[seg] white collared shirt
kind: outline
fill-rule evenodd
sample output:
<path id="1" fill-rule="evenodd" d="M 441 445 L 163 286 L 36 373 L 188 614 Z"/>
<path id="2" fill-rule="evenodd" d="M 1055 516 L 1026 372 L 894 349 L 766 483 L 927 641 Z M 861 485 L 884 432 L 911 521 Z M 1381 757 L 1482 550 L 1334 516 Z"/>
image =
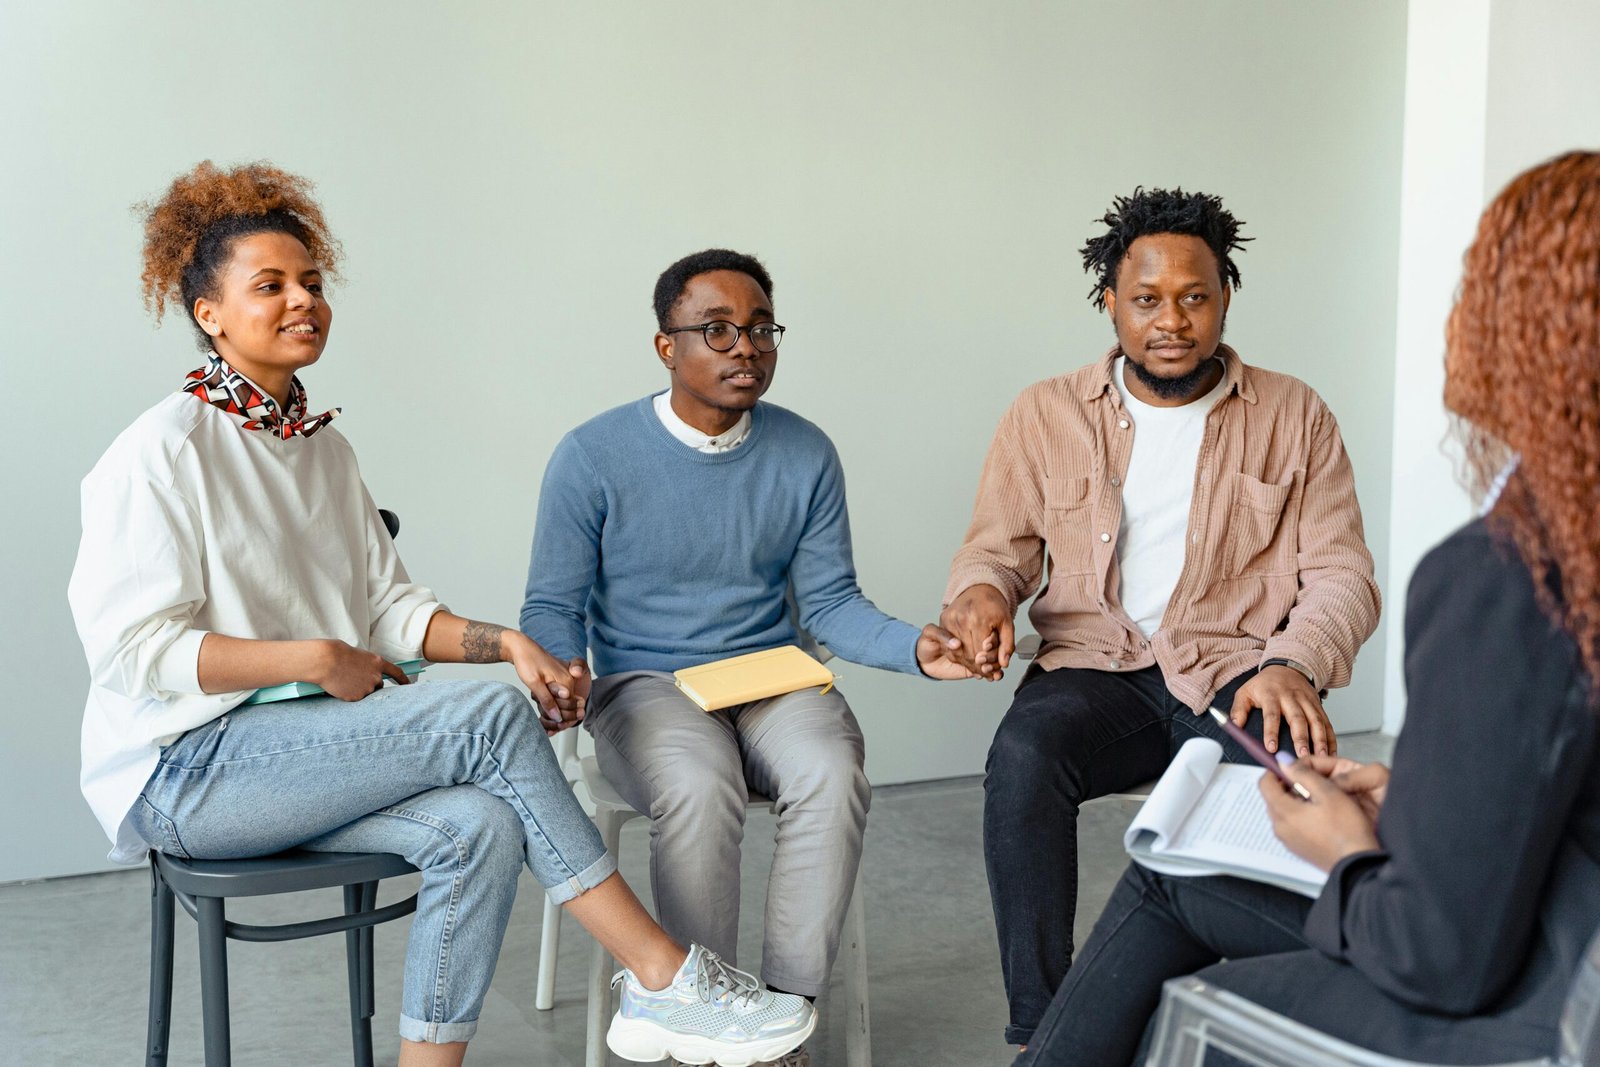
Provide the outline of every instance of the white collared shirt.
<path id="1" fill-rule="evenodd" d="M 709 436 L 689 425 L 677 415 L 670 404 L 671 390 L 653 396 L 654 413 L 673 437 L 697 451 L 712 454 L 730 451 L 740 446 L 748 436 L 752 420 L 748 411 L 742 413 L 738 421 L 728 430 L 716 436 Z"/>

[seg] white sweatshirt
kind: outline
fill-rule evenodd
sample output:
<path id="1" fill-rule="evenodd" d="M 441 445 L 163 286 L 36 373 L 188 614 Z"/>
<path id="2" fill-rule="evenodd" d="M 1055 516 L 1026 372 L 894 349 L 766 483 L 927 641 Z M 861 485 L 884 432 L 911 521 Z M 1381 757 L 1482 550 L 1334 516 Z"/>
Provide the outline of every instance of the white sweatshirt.
<path id="1" fill-rule="evenodd" d="M 180 391 L 149 409 L 115 440 L 81 485 L 82 538 L 68 596 L 92 676 L 83 722 L 81 789 L 114 845 L 109 860 L 139 863 L 148 848 L 124 821 L 157 764 L 160 746 L 236 707 L 250 691 L 204 694 L 198 682 L 198 650 L 206 633 L 266 640 L 335 638 L 394 660 L 419 658 L 429 619 L 441 606 L 430 591 L 410 581 L 360 476 L 351 445 L 334 427 L 324 427 L 312 437 L 278 438 L 271 433 L 242 430 L 242 419 Z"/>

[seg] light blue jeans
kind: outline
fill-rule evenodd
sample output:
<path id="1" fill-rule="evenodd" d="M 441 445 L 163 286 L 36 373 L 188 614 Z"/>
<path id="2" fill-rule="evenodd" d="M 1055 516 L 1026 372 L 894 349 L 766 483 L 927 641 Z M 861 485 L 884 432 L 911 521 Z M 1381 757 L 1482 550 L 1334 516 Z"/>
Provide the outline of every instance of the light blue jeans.
<path id="1" fill-rule="evenodd" d="M 529 702 L 519 690 L 498 682 L 446 681 L 387 687 L 355 703 L 317 697 L 240 708 L 183 735 L 167 747 L 130 816 L 133 826 L 153 848 L 181 857 L 216 859 L 262 855 L 297 845 L 324 851 L 374 851 L 400 854 L 421 870 L 422 882 L 407 951 L 400 1034 L 408 1040 L 445 1043 L 470 1040 L 493 974 L 523 863 L 558 904 L 603 882 L 617 867 L 571 792 Z"/>

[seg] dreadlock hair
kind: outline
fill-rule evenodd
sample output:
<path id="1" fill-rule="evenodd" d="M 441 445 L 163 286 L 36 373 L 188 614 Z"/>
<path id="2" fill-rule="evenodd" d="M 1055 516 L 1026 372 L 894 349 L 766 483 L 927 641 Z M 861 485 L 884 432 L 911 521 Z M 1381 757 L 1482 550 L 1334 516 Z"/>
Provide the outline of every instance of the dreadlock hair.
<path id="1" fill-rule="evenodd" d="M 1229 254 L 1251 239 L 1238 236 L 1243 223 L 1224 208 L 1220 197 L 1201 193 L 1186 193 L 1180 188 L 1146 190 L 1139 185 L 1130 196 L 1116 196 L 1110 210 L 1098 220 L 1110 228 L 1105 234 L 1089 239 L 1080 251 L 1085 270 L 1097 278 L 1089 296 L 1096 307 L 1104 311 L 1106 291 L 1114 289 L 1118 269 L 1132 243 L 1139 237 L 1160 234 L 1190 235 L 1201 238 L 1214 254 L 1224 283 L 1235 290 L 1241 286 L 1239 271 Z"/>

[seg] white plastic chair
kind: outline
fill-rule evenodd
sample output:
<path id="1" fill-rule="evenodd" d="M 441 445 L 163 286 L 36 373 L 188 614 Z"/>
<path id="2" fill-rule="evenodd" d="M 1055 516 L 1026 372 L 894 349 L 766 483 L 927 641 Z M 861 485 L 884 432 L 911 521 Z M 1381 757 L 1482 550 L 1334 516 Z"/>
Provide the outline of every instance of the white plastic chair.
<path id="1" fill-rule="evenodd" d="M 827 1015 L 847 1027 L 845 1039 L 847 1067 L 870 1067 L 871 1061 L 865 926 L 861 878 L 859 869 L 842 933 L 837 965 L 841 968 L 842 998 Z M 625 802 L 602 776 L 595 757 L 578 757 L 576 729 L 559 734 L 553 742 L 559 763 L 581 804 L 594 820 L 606 847 L 616 856 L 619 852 L 622 824 L 642 815 Z M 604 1067 L 608 1056 L 604 1036 L 612 1009 L 611 976 L 615 966 L 612 956 L 596 941 L 590 963 L 587 1022 L 586 1067 Z M 549 1010 L 554 1004 L 555 972 L 562 908 L 545 898 L 535 1003 L 537 1010 Z M 751 793 L 747 810 L 773 811 L 773 800 Z"/>
<path id="2" fill-rule="evenodd" d="M 1251 1067 L 1448 1067 L 1379 1055 L 1334 1038 L 1191 976 L 1165 982 L 1154 1041 L 1146 1067 L 1200 1067 L 1213 1048 Z M 1498 1067 L 1600 1067 L 1600 935 L 1599 931 L 1587 949 L 1568 994 L 1560 1026 L 1560 1046 L 1555 1056 Z"/>

